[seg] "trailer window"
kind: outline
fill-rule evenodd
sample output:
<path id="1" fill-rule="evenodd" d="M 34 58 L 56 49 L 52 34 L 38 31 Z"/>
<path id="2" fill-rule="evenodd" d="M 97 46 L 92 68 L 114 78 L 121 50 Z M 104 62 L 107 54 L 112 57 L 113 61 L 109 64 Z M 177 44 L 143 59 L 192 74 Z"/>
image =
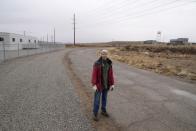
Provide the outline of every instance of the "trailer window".
<path id="1" fill-rule="evenodd" d="M 20 38 L 20 42 L 23 42 L 22 38 L 21 40 Z"/>
<path id="2" fill-rule="evenodd" d="M 36 40 L 34 40 L 34 43 L 36 43 Z"/>
<path id="3" fill-rule="evenodd" d="M 4 38 L 2 37 L 0 37 L 0 41 L 4 41 Z"/>
<path id="4" fill-rule="evenodd" d="M 32 40 L 29 40 L 29 44 L 31 41 Z"/>
<path id="5" fill-rule="evenodd" d="M 12 42 L 15 42 L 15 38 L 12 38 Z"/>

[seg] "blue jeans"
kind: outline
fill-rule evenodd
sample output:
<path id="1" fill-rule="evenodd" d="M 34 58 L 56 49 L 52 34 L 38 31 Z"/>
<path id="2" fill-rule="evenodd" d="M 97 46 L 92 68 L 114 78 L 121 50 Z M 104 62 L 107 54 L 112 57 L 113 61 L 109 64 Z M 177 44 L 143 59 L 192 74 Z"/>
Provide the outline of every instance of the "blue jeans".
<path id="1" fill-rule="evenodd" d="M 94 105 L 93 110 L 94 114 L 97 114 L 99 109 L 100 103 L 100 99 L 102 95 L 102 103 L 101 110 L 104 112 L 106 112 L 106 110 L 107 96 L 108 90 L 103 90 L 102 92 L 96 91 L 94 95 Z"/>

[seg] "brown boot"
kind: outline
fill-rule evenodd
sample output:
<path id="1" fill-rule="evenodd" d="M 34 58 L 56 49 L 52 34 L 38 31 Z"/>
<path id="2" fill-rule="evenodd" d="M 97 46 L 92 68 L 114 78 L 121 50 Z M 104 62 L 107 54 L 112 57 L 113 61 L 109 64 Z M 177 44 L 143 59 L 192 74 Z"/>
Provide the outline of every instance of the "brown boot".
<path id="1" fill-rule="evenodd" d="M 109 115 L 106 111 L 102 111 L 101 114 L 106 117 L 109 117 Z"/>
<path id="2" fill-rule="evenodd" d="M 93 114 L 93 120 L 95 121 L 99 121 L 98 116 L 97 114 Z"/>

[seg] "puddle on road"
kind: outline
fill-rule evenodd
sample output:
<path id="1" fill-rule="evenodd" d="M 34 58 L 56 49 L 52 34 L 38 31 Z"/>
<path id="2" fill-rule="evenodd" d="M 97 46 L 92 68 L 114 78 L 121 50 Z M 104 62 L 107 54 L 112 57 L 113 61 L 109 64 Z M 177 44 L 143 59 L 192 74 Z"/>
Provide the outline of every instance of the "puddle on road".
<path id="1" fill-rule="evenodd" d="M 174 89 L 176 90 L 172 90 L 172 92 L 178 95 L 184 96 L 191 99 L 196 101 L 196 95 L 193 94 L 186 91 L 180 90 Z"/>

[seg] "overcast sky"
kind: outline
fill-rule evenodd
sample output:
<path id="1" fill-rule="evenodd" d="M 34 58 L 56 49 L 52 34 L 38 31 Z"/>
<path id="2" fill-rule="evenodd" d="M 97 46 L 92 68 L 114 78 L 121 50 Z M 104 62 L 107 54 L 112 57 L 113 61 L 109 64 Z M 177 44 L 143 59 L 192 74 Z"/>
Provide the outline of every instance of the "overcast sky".
<path id="1" fill-rule="evenodd" d="M 54 27 L 56 30 L 56 41 L 67 42 L 73 42 L 73 14 L 76 13 L 76 42 L 89 42 L 112 41 L 116 41 L 120 40 L 125 41 L 155 39 L 157 39 L 157 31 L 162 31 L 162 36 L 161 41 L 167 41 L 172 38 L 183 37 L 189 38 L 191 42 L 196 42 L 196 0 L 0 0 L 0 32 L 10 32 L 19 34 L 23 34 L 25 30 L 27 35 L 37 36 L 40 39 L 44 37 L 46 41 L 47 33 L 50 41 Z"/>

